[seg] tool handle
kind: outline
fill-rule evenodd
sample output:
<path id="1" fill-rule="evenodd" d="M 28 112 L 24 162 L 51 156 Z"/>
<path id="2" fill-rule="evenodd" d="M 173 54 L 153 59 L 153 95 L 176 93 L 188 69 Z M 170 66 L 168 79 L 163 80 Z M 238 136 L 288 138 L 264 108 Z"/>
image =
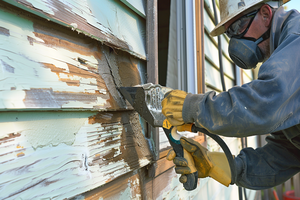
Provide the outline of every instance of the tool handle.
<path id="1" fill-rule="evenodd" d="M 185 124 L 178 127 L 178 131 L 187 131 L 197 133 L 197 132 L 201 132 L 207 135 L 213 139 L 220 145 L 224 152 L 226 156 L 230 167 L 231 173 L 231 184 L 235 184 L 234 183 L 236 179 L 236 166 L 232 155 L 230 150 L 224 141 L 217 135 L 211 133 L 206 130 L 207 129 L 196 127 L 195 124 Z"/>
<path id="2" fill-rule="evenodd" d="M 190 125 L 191 129 L 190 132 L 201 132 L 207 135 L 216 141 L 220 146 L 223 150 L 225 154 L 229 164 L 231 172 L 231 184 L 234 184 L 236 179 L 236 165 L 230 150 L 224 141 L 217 135 L 211 133 L 206 130 L 207 129 L 196 127 L 194 123 L 191 127 Z"/>
<path id="3" fill-rule="evenodd" d="M 191 155 L 191 154 L 184 150 L 181 144 L 180 143 L 180 136 L 177 132 L 177 131 L 176 127 L 172 126 L 167 120 L 165 120 L 163 126 L 164 131 L 172 147 L 176 154 L 176 157 L 184 157 L 187 161 L 190 168 L 192 172 L 191 174 L 185 174 L 186 178 L 187 176 L 187 181 L 183 184 L 184 188 L 189 191 L 193 190 L 197 187 L 198 177 L 198 172 L 195 167 L 194 165 L 194 161 Z"/>

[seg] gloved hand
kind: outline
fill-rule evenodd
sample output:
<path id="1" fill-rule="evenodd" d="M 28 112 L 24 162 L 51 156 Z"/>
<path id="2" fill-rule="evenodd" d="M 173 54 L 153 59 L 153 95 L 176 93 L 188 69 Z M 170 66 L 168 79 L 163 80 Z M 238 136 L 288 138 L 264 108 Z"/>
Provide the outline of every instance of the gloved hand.
<path id="1" fill-rule="evenodd" d="M 197 142 L 189 138 L 181 137 L 180 142 L 182 146 L 185 150 L 191 154 L 194 160 L 195 166 L 198 172 L 198 178 L 210 177 L 216 180 L 222 184 L 228 187 L 231 182 L 231 173 L 228 161 L 225 154 L 220 152 L 210 152 L 202 146 Z M 186 183 L 187 179 L 185 175 L 191 173 L 191 169 L 188 166 L 187 160 L 184 158 L 175 157 L 175 153 L 172 148 L 168 153 L 167 160 L 174 162 L 175 166 L 175 170 L 177 174 L 182 174 L 179 180 L 182 183 Z"/>
<path id="2" fill-rule="evenodd" d="M 162 104 L 162 112 L 166 117 L 170 123 L 174 126 L 178 126 L 184 124 L 183 117 L 182 119 L 182 114 L 183 104 L 187 94 L 185 91 L 177 90 L 172 90 L 172 91 L 167 94 L 167 95 L 163 100 L 161 104 Z"/>

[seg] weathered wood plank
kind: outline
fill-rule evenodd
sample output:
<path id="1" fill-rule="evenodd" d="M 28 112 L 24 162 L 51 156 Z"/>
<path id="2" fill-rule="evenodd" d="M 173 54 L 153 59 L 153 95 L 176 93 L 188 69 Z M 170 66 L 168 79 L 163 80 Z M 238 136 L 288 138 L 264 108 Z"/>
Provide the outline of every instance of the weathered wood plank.
<path id="1" fill-rule="evenodd" d="M 62 109 L 114 110 L 122 109 L 126 108 L 125 102 L 115 87 L 123 86 L 129 86 L 135 85 L 141 83 L 140 73 L 138 67 L 140 61 L 129 54 L 124 52 L 110 49 L 91 39 L 50 22 L 22 13 L 18 9 L 10 8 L 4 9 L 0 9 L 1 22 L 0 37 L 1 41 L 0 48 L 0 87 L 0 109 Z M 121 74 L 118 76 L 113 76 L 116 74 Z M 115 64 L 110 65 L 111 61 Z"/>
<path id="2" fill-rule="evenodd" d="M 36 0 L 6 0 L 6 2 L 13 5 L 46 19 L 67 27 L 74 31 L 82 33 L 107 45 L 117 49 L 121 49 L 132 54 L 142 59 L 146 60 L 145 39 L 145 20 L 122 3 L 118 1 L 103 0 L 99 1 L 94 0 L 90 1 L 57 0 L 42 1 Z"/>
<path id="3" fill-rule="evenodd" d="M 197 60 L 197 79 L 198 89 L 198 93 L 204 93 L 205 88 L 205 84 L 204 65 L 204 40 L 204 29 L 203 12 L 202 14 L 203 8 L 203 1 L 201 0 L 196 0 L 195 3 L 195 9 L 196 37 Z"/>
<path id="4" fill-rule="evenodd" d="M 140 169 L 133 172 L 128 173 L 112 182 L 109 183 L 103 186 L 71 198 L 73 200 L 81 199 L 90 200 L 96 200 L 103 199 L 107 200 L 122 199 L 152 199 L 151 194 L 152 193 L 146 194 L 144 188 L 144 182 L 145 176 L 144 169 Z"/>
<path id="5" fill-rule="evenodd" d="M 0 116 L 0 162 L 1 166 L 0 171 L 0 199 L 12 198 L 15 199 L 39 199 L 43 198 L 58 199 L 69 198 L 106 184 L 125 174 L 141 168 L 151 162 L 151 154 L 147 143 L 142 133 L 141 128 L 138 122 L 140 117 L 134 112 L 104 112 L 106 113 L 81 112 L 2 112 Z"/>
<path id="6" fill-rule="evenodd" d="M 147 66 L 148 82 L 151 82 L 155 84 L 158 84 L 158 37 L 158 21 L 157 4 L 157 0 L 147 1 L 147 30 L 146 28 L 147 34 L 147 54 L 149 59 L 147 61 Z"/>

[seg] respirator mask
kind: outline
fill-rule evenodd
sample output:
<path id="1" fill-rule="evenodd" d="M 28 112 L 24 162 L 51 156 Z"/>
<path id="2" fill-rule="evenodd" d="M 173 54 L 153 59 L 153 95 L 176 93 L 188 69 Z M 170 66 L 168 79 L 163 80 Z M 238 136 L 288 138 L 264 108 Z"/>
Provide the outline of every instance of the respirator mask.
<path id="1" fill-rule="evenodd" d="M 246 37 L 243 37 L 247 32 L 254 18 L 259 10 L 255 10 L 243 16 L 231 24 L 229 28 L 226 31 L 227 36 L 231 38 L 230 40 L 228 49 L 230 57 L 234 62 L 235 64 L 244 69 L 248 69 L 255 68 L 258 63 L 263 61 L 264 57 L 261 51 L 257 45 L 270 37 L 270 28 L 260 37 L 258 39 Z"/>
<path id="2" fill-rule="evenodd" d="M 262 36 L 257 39 L 253 38 L 231 38 L 230 42 L 229 43 L 229 53 L 230 57 L 234 62 L 235 64 L 244 69 L 248 69 L 255 68 L 258 63 L 263 61 L 264 57 L 261 51 L 258 46 L 258 44 L 259 44 L 270 37 L 270 28 L 269 30 L 265 32 Z"/>

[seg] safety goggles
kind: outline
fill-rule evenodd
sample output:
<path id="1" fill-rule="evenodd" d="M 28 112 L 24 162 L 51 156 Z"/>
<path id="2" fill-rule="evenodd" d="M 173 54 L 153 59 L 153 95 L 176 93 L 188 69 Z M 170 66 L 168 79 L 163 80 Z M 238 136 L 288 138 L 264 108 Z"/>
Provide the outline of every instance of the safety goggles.
<path id="1" fill-rule="evenodd" d="M 230 38 L 234 37 L 236 38 L 240 38 L 244 36 L 247 32 L 252 23 L 252 22 L 254 18 L 258 12 L 260 10 L 256 10 L 254 11 L 249 13 L 236 20 L 236 21 L 231 24 L 225 32 L 228 37 Z"/>

